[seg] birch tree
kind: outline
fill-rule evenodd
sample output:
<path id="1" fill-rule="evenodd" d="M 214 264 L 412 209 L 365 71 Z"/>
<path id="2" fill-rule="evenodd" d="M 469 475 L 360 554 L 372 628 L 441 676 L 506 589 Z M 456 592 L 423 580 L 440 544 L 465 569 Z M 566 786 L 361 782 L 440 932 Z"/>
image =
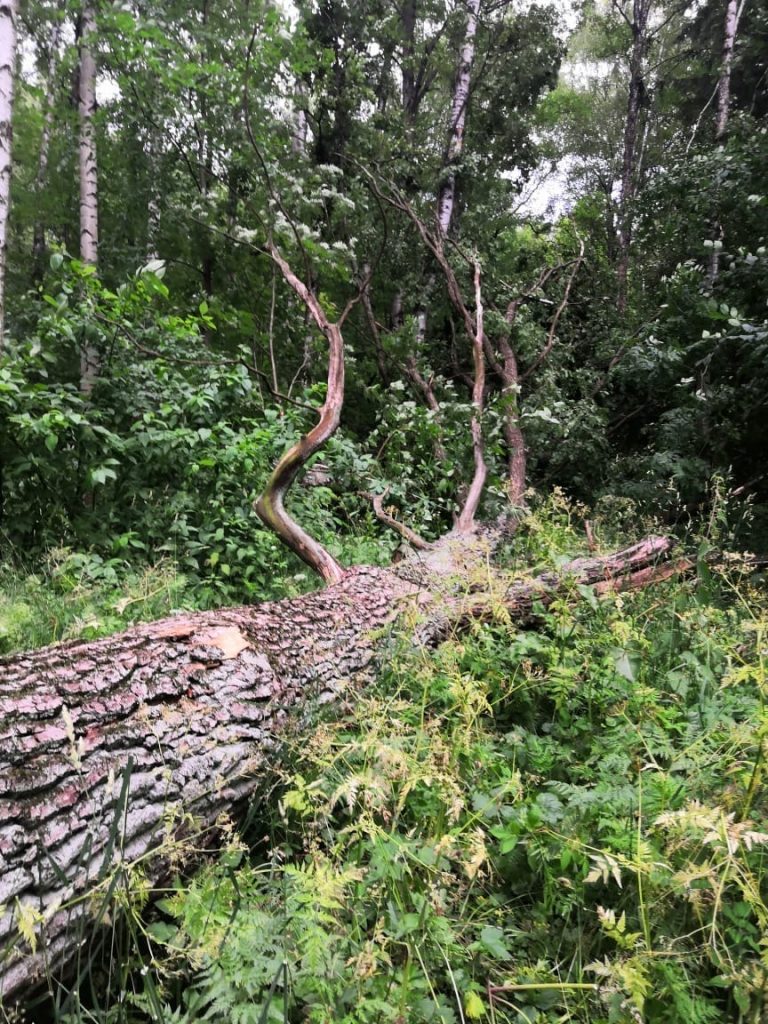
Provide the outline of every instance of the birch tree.
<path id="1" fill-rule="evenodd" d="M 5 283 L 7 263 L 8 230 L 12 165 L 12 122 L 17 34 L 18 0 L 9 0 L 0 4 L 0 352 L 4 343 L 5 305 Z"/>
<path id="2" fill-rule="evenodd" d="M 34 187 L 35 197 L 41 201 L 46 186 L 51 136 L 54 122 L 55 104 L 55 79 L 58 60 L 62 23 L 57 19 L 51 30 L 43 120 L 37 170 Z M 41 270 L 46 241 L 45 237 L 46 227 L 41 210 L 41 205 L 38 201 L 37 213 L 33 229 L 33 264 L 38 274 Z"/>
<path id="3" fill-rule="evenodd" d="M 715 127 L 715 138 L 717 143 L 722 144 L 727 132 L 731 100 L 731 78 L 735 43 L 740 19 L 746 0 L 728 0 L 726 8 L 720 71 L 717 88 L 717 109 Z M 710 256 L 707 276 L 708 286 L 712 288 L 719 274 L 720 251 L 716 244 Z M 718 217 L 715 222 L 713 236 L 716 243 L 723 244 L 723 228 Z"/>
<path id="4" fill-rule="evenodd" d="M 96 267 L 98 263 L 99 230 L 98 225 L 98 168 L 94 118 L 96 110 L 96 64 L 92 49 L 96 30 L 96 15 L 94 3 L 86 3 L 83 8 L 79 29 L 79 88 L 78 99 L 79 123 L 80 244 L 80 255 L 83 263 Z M 82 393 L 91 394 L 99 375 L 99 352 L 86 341 L 81 352 L 80 383 Z"/>
<path id="5" fill-rule="evenodd" d="M 447 235 L 450 227 L 454 211 L 456 191 L 456 171 L 463 152 L 466 120 L 470 95 L 475 48 L 475 39 L 480 8 L 480 0 L 469 0 L 467 7 L 467 19 L 464 39 L 453 94 L 446 152 L 444 176 L 439 192 L 437 211 L 439 227 L 443 235 Z"/>

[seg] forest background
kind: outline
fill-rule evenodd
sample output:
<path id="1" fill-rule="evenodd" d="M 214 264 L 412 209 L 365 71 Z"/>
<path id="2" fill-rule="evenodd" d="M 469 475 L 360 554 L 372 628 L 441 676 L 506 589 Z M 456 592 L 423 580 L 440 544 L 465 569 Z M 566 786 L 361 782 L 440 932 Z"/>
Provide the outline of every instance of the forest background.
<path id="1" fill-rule="evenodd" d="M 466 514 L 482 464 L 485 486 L 474 510 L 487 521 L 517 509 L 521 525 L 506 547 L 507 564 L 521 573 L 652 531 L 674 533 L 694 553 L 695 579 L 643 594 L 555 602 L 523 633 L 502 617 L 428 653 L 399 652 L 353 708 L 290 740 L 244 837 L 232 831 L 222 859 L 142 918 L 147 896 L 137 867 L 120 926 L 78 980 L 46 996 L 56 1019 L 506 1021 L 762 1020 L 766 1009 L 765 799 L 761 795 L 766 726 L 765 595 L 734 551 L 766 548 L 768 358 L 768 7 L 763 0 L 639 0 L 574 4 L 423 0 L 298 3 L 289 9 L 257 0 L 109 3 L 0 2 L 0 652 L 101 635 L 172 612 L 294 596 L 316 585 L 307 567 L 252 510 L 283 452 L 306 436 L 328 396 L 328 324 L 342 323 L 347 382 L 341 423 L 292 492 L 291 511 L 336 565 L 388 565 L 410 541 L 431 543 Z"/>

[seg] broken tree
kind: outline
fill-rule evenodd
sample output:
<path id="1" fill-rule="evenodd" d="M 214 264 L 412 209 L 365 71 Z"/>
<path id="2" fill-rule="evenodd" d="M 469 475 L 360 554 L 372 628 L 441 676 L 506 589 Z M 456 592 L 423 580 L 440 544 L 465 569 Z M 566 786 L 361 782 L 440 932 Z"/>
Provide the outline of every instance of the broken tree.
<path id="1" fill-rule="evenodd" d="M 338 427 L 344 396 L 344 320 L 370 283 L 367 277 L 335 323 L 330 320 L 316 294 L 296 274 L 271 237 L 263 248 L 327 341 L 329 353 L 326 397 L 317 424 L 281 458 L 255 508 L 262 520 L 329 585 L 318 593 L 285 602 L 177 617 L 94 642 L 73 642 L 2 660 L 0 670 L 0 999 L 15 1001 L 71 962 L 105 913 L 115 892 L 137 871 L 150 887 L 164 875 L 177 837 L 200 839 L 252 798 L 271 759 L 278 756 L 280 734 L 294 708 L 307 715 L 317 700 L 326 702 L 364 677 L 387 651 L 387 627 L 401 622 L 419 643 L 433 643 L 473 620 L 490 618 L 501 605 L 517 620 L 528 617 L 535 602 L 545 603 L 575 585 L 639 587 L 681 569 L 680 563 L 659 564 L 672 550 L 669 538 L 652 538 L 612 556 L 577 560 L 555 573 L 527 580 L 489 579 L 493 555 L 513 527 L 515 511 L 488 526 L 477 521 L 486 473 L 482 428 L 485 339 L 480 264 L 472 263 L 473 303 L 464 299 L 455 275 L 445 275 L 463 319 L 474 376 L 471 433 L 473 472 L 457 508 L 453 529 L 439 541 L 428 543 L 396 520 L 377 497 L 374 511 L 407 539 L 413 554 L 394 568 L 344 567 L 294 520 L 284 505 L 288 488 Z M 185 845 L 200 850 L 204 840 Z"/>

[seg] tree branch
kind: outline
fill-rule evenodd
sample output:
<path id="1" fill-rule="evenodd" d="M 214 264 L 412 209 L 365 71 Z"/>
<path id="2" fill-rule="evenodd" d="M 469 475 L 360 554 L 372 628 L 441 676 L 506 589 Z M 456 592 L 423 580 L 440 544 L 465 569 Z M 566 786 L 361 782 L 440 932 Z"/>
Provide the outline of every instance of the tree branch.
<path id="1" fill-rule="evenodd" d="M 403 537 L 414 549 L 423 551 L 432 549 L 434 545 L 424 539 L 409 527 L 397 520 L 390 513 L 386 511 L 383 504 L 389 492 L 388 487 L 381 496 L 362 492 L 362 496 L 370 499 L 377 518 Z"/>
<path id="2" fill-rule="evenodd" d="M 329 584 L 339 582 L 344 574 L 343 568 L 324 547 L 301 528 L 285 509 L 284 500 L 291 485 L 310 457 L 320 450 L 338 428 L 344 396 L 344 348 L 340 326 L 328 320 L 317 298 L 296 275 L 273 242 L 268 241 L 267 251 L 281 272 L 284 279 L 302 301 L 329 344 L 327 392 L 317 425 L 305 435 L 282 456 L 270 477 L 262 494 L 254 504 L 254 509 L 264 523 L 275 532 L 288 547 L 320 575 Z"/>

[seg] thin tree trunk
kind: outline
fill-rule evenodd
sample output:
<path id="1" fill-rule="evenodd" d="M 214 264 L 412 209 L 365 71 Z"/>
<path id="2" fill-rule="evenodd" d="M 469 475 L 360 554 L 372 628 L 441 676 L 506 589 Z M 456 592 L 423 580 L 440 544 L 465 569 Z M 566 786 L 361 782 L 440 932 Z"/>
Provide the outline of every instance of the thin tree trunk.
<path id="1" fill-rule="evenodd" d="M 74 642 L 0 660 L 0 1000 L 20 997 L 71 960 L 105 915 L 114 913 L 112 893 L 138 872 L 152 887 L 185 850 L 204 848 L 218 822 L 238 812 L 255 791 L 277 752 L 279 736 L 293 707 L 307 715 L 317 702 L 333 701 L 352 681 L 361 680 L 387 648 L 386 627 L 416 603 L 423 613 L 415 635 L 421 643 L 436 643 L 461 624 L 492 617 L 501 600 L 515 619 L 527 619 L 535 603 L 544 605 L 576 584 L 619 587 L 640 586 L 679 570 L 680 566 L 653 568 L 671 550 L 670 540 L 656 537 L 610 557 L 577 560 L 556 573 L 503 586 L 503 596 L 451 598 L 442 573 L 453 574 L 465 554 L 484 565 L 488 544 L 448 538 L 397 570 L 356 566 L 325 591 L 274 604 L 180 616 L 95 642 Z"/>
<path id="2" fill-rule="evenodd" d="M 618 206 L 619 238 L 619 258 L 617 270 L 618 310 L 624 312 L 627 302 L 627 288 L 633 225 L 631 207 L 636 188 L 637 144 L 641 109 L 645 91 L 645 63 L 649 42 L 648 29 L 652 0 L 634 0 L 631 28 L 633 37 L 630 64 L 629 92 L 623 142 L 622 172 Z"/>
<path id="3" fill-rule="evenodd" d="M 161 195 L 160 161 L 161 149 L 159 130 L 151 125 L 147 145 L 147 163 L 149 175 L 149 190 L 147 216 L 147 241 L 146 254 L 149 261 L 159 259 L 159 240 L 161 221 L 162 200 Z"/>
<path id="4" fill-rule="evenodd" d="M 463 149 L 466 118 L 471 88 L 472 65 L 474 60 L 476 32 L 481 0 L 468 0 L 466 29 L 453 94 L 443 179 L 439 192 L 437 208 L 438 223 L 442 234 L 448 235 L 454 211 L 456 192 L 456 167 L 461 157 Z"/>
<path id="5" fill-rule="evenodd" d="M 497 342 L 501 361 L 497 358 L 487 334 L 484 339 L 485 354 L 490 366 L 501 382 L 503 408 L 502 431 L 507 452 L 507 493 L 513 509 L 523 507 L 526 487 L 527 459 L 525 440 L 519 421 L 519 370 L 516 355 L 509 339 L 520 305 L 520 300 L 513 301 L 508 306 L 505 317 L 506 331 L 500 335 Z"/>
<path id="6" fill-rule="evenodd" d="M 727 132 L 730 113 L 731 89 L 731 78 L 734 50 L 740 17 L 746 0 L 728 0 L 726 10 L 719 79 L 717 89 L 717 110 L 715 126 L 715 138 L 717 143 L 722 144 Z M 707 276 L 707 284 L 711 291 L 719 275 L 720 252 L 718 246 L 714 246 L 710 255 Z M 724 233 L 719 217 L 714 221 L 713 242 L 722 244 Z"/>
<path id="7" fill-rule="evenodd" d="M 12 164 L 12 130 L 13 108 L 16 63 L 18 0 L 9 0 L 0 3 L 0 353 L 4 346 L 5 318 L 5 301 Z"/>
<path id="8" fill-rule="evenodd" d="M 79 127 L 80 239 L 80 255 L 83 263 L 96 267 L 98 263 L 99 230 L 98 225 L 98 169 L 94 118 L 96 110 L 96 66 L 92 48 L 95 41 L 96 26 L 95 5 L 86 2 L 82 11 L 80 26 L 79 53 Z M 90 395 L 97 381 L 100 369 L 100 353 L 86 341 L 81 353 L 80 387 L 83 394 Z"/>
<path id="9" fill-rule="evenodd" d="M 42 211 L 42 198 L 46 185 L 50 146 L 55 110 L 55 81 L 62 24 L 60 20 L 55 22 L 51 33 L 43 121 L 37 170 L 34 187 L 34 193 L 37 201 L 35 222 L 33 228 L 33 247 L 32 252 L 34 271 L 37 277 L 42 277 L 46 243 L 45 233 L 46 229 Z"/>
<path id="10" fill-rule="evenodd" d="M 299 79 L 296 84 L 296 97 L 291 140 L 291 148 L 293 153 L 298 156 L 305 156 L 307 149 L 308 125 L 306 107 L 308 102 L 306 86 Z"/>
<path id="11" fill-rule="evenodd" d="M 415 49 L 415 33 L 417 13 L 417 0 L 406 0 L 401 10 L 402 44 L 402 108 L 405 125 L 412 125 L 415 119 L 418 104 L 416 88 Z"/>
<path id="12" fill-rule="evenodd" d="M 743 6 L 743 2 L 739 7 L 739 0 L 728 0 L 725 19 L 724 36 L 718 85 L 718 103 L 716 121 L 716 140 L 720 141 L 726 133 L 729 119 L 731 90 L 731 76 L 734 50 L 739 21 Z"/>

